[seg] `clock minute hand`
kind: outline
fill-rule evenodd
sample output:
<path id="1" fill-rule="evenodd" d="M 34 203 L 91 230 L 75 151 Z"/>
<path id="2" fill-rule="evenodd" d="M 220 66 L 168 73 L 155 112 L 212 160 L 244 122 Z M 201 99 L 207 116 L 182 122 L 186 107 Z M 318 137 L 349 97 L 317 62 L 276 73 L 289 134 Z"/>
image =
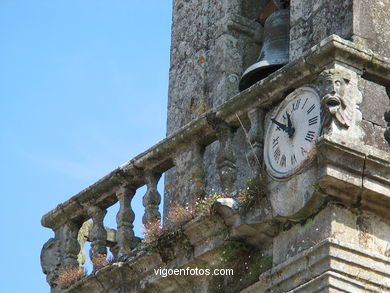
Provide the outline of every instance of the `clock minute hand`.
<path id="1" fill-rule="evenodd" d="M 288 131 L 288 127 L 286 125 L 279 122 L 273 118 L 271 118 L 271 121 L 284 131 L 287 133 L 289 133 Z"/>
<path id="2" fill-rule="evenodd" d="M 290 114 L 286 113 L 287 115 L 288 124 L 287 128 L 287 132 L 289 136 L 290 139 L 294 134 L 295 130 L 296 129 L 292 127 L 292 123 L 290 118 Z"/>

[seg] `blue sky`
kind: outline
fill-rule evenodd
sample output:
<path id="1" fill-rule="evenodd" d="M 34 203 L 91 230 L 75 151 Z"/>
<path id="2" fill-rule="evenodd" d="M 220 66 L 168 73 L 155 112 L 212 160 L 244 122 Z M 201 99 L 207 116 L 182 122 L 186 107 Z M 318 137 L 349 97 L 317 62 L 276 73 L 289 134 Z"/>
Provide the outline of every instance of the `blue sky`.
<path id="1" fill-rule="evenodd" d="M 1 178 L 0 191 L 2 203 L 0 218 L 2 224 L 1 239 L 2 263 L 0 267 L 1 283 L 0 292 L 49 292 L 39 261 L 41 247 L 53 234 L 50 229 L 41 227 L 40 220 L 42 215 L 100 178 L 115 168 L 165 137 L 171 16 L 171 1 L 153 0 L 149 1 L 111 0 L 0 0 L 0 122 Z M 141 201 L 142 189 L 134 201 L 137 235 L 141 230 L 140 221 L 142 214 Z M 106 224 L 112 226 L 117 209 L 113 206 L 106 217 Z"/>

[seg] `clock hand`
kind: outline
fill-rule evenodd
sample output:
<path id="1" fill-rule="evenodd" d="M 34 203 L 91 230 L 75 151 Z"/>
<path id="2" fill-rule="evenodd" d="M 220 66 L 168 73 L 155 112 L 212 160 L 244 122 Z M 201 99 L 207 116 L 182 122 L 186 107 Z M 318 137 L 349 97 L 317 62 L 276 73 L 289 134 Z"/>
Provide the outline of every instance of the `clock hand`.
<path id="1" fill-rule="evenodd" d="M 288 124 L 287 128 L 287 132 L 289 136 L 290 139 L 294 134 L 295 132 L 295 128 L 292 127 L 292 123 L 290 118 L 290 114 L 286 113 L 287 115 Z"/>
<path id="2" fill-rule="evenodd" d="M 273 118 L 271 118 L 271 121 L 275 124 L 281 129 L 287 133 L 288 133 L 288 127 L 286 125 L 279 122 Z"/>

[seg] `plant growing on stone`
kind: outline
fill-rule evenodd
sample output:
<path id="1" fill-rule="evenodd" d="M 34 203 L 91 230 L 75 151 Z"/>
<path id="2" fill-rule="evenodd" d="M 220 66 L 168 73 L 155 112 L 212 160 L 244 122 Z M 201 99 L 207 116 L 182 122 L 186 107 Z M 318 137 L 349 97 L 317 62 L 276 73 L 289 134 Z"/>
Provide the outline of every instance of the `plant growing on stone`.
<path id="1" fill-rule="evenodd" d="M 178 227 L 196 217 L 196 211 L 194 207 L 192 206 L 185 206 L 187 207 L 179 206 L 174 206 L 173 208 L 172 206 L 168 215 L 170 222 L 174 227 Z"/>
<path id="2" fill-rule="evenodd" d="M 93 265 L 94 270 L 100 269 L 108 265 L 109 263 L 105 254 L 99 254 L 97 255 L 92 257 L 91 260 L 91 261 Z"/>
<path id="3" fill-rule="evenodd" d="M 239 192 L 237 199 L 241 206 L 248 207 L 256 203 L 257 201 L 266 196 L 266 189 L 265 174 L 261 173 L 259 174 L 253 178 L 248 180 L 247 183 L 247 188 Z"/>
<path id="4" fill-rule="evenodd" d="M 86 273 L 83 269 L 82 267 L 76 266 L 69 266 L 64 268 L 60 271 L 60 272 L 58 277 L 55 282 L 55 283 L 63 289 L 70 287 L 73 284 L 82 279 L 86 277 Z"/>
<path id="5" fill-rule="evenodd" d="M 159 219 L 152 222 L 145 225 L 144 224 L 144 229 L 143 233 L 145 236 L 145 238 L 141 241 L 144 243 L 148 244 L 152 243 L 156 241 L 167 231 L 165 227 L 162 226 L 160 219 Z"/>
<path id="6" fill-rule="evenodd" d="M 216 200 L 223 197 L 221 194 L 211 194 L 205 198 L 197 200 L 194 205 L 190 206 L 175 206 L 171 207 L 168 217 L 169 221 L 172 225 L 176 229 L 191 220 L 199 216 L 206 216 L 210 215 L 212 206 Z M 161 225 L 160 219 L 145 225 L 143 233 L 145 237 L 142 242 L 149 245 L 155 242 L 163 235 L 167 232 L 169 232 L 167 228 Z"/>
<path id="7" fill-rule="evenodd" d="M 223 195 L 215 193 L 208 196 L 203 199 L 197 200 L 195 204 L 195 210 L 196 216 L 205 216 L 210 214 L 211 212 L 211 208 L 215 201 L 223 197 Z"/>

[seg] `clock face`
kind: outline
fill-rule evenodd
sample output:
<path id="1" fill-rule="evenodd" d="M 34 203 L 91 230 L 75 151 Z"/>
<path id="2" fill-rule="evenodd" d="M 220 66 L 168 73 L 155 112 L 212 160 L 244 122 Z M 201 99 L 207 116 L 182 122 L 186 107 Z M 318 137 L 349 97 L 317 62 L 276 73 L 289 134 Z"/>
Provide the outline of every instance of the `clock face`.
<path id="1" fill-rule="evenodd" d="M 310 156 L 315 146 L 315 140 L 319 135 L 321 128 L 321 115 L 320 98 L 315 89 L 308 87 L 300 87 L 285 98 L 274 115 L 269 117 L 268 126 L 265 138 L 264 149 L 264 157 L 268 174 L 275 179 L 285 179 L 299 171 Z"/>

